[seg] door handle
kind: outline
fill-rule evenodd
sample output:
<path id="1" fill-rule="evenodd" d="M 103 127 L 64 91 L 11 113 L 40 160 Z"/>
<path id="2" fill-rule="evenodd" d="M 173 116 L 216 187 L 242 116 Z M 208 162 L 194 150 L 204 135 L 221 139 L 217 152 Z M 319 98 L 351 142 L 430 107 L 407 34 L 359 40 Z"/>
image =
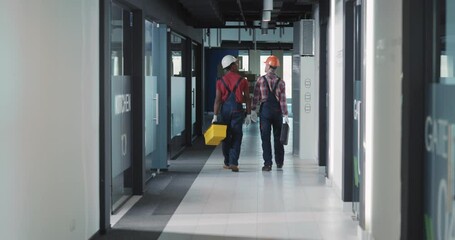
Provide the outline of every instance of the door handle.
<path id="1" fill-rule="evenodd" d="M 156 125 L 160 124 L 159 123 L 159 95 L 160 94 L 156 93 L 156 97 L 154 98 L 155 102 L 155 109 L 156 107 L 155 116 L 157 117 L 153 118 L 156 122 Z"/>
<path id="2" fill-rule="evenodd" d="M 193 87 L 192 92 L 192 106 L 194 109 L 195 103 L 195 90 Z"/>

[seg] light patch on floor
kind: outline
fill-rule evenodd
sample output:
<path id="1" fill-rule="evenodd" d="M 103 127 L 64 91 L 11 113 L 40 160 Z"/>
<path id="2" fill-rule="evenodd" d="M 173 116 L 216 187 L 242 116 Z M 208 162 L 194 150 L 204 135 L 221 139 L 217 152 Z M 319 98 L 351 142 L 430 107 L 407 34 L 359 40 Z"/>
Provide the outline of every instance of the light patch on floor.
<path id="1" fill-rule="evenodd" d="M 324 172 L 320 170 L 316 161 L 312 159 L 303 160 L 292 154 L 292 138 L 285 148 L 285 162 L 282 170 L 277 170 L 275 164 L 271 172 L 262 172 L 261 168 L 263 164 L 261 142 L 257 124 L 253 124 L 248 127 L 244 127 L 244 134 L 239 162 L 240 171 L 236 173 L 229 170 L 223 169 L 223 158 L 220 145 L 215 149 L 191 187 L 169 221 L 159 239 L 256 239 L 310 239 L 351 240 L 358 239 L 358 222 L 352 220 L 352 212 L 348 204 L 343 203 L 334 188 L 326 183 Z"/>
<path id="2" fill-rule="evenodd" d="M 111 226 L 114 226 L 129 210 L 143 197 L 141 196 L 132 196 L 121 208 L 116 214 L 110 216 L 111 222 Z"/>

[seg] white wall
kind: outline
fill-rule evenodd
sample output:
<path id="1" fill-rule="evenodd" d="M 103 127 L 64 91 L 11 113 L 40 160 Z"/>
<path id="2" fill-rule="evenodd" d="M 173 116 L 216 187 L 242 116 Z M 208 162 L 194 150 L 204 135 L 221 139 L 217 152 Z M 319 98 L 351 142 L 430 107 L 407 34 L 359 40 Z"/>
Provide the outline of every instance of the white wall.
<path id="1" fill-rule="evenodd" d="M 263 75 L 263 74 L 260 70 L 260 50 L 249 50 L 249 72 L 253 74 L 259 75 Z"/>
<path id="2" fill-rule="evenodd" d="M 99 12 L 98 1 L 88 0 L 75 1 L 71 0 L 1 0 L 0 5 L 0 71 L 2 75 L 0 82 L 0 188 L 2 192 L 0 199 L 0 239 L 28 240 L 69 239 L 79 240 L 90 238 L 99 228 L 99 78 L 99 58 L 98 54 L 99 24 Z"/>
<path id="3" fill-rule="evenodd" d="M 318 153 L 318 143 L 317 145 L 319 124 L 317 121 L 317 116 L 319 113 L 319 109 L 318 102 L 314 100 L 319 98 L 318 87 L 318 83 L 315 78 L 315 58 L 310 56 L 300 57 L 300 109 L 299 114 L 300 123 L 299 159 L 310 159 L 316 162 Z M 309 94 L 310 98 L 308 100 L 305 96 Z"/>
<path id="4" fill-rule="evenodd" d="M 366 172 L 366 229 L 374 239 L 400 239 L 400 195 L 401 133 L 401 103 L 402 43 L 402 1 L 391 0 L 366 1 L 366 57 L 365 61 L 366 71 L 366 158 L 365 162 Z"/>
<path id="5" fill-rule="evenodd" d="M 332 0 L 331 5 L 336 7 L 331 7 L 331 11 L 329 31 L 329 87 L 329 140 L 329 176 L 335 189 L 341 196 L 342 180 L 343 135 L 344 123 L 344 108 L 343 110 L 344 102 L 344 45 L 343 36 L 344 30 L 343 22 L 344 0 Z"/>

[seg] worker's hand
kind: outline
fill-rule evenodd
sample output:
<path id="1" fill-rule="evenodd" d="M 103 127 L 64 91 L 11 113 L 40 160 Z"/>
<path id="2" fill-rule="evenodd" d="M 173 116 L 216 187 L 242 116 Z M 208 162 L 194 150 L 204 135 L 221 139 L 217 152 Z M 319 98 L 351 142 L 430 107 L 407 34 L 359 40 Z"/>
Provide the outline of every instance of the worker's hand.
<path id="1" fill-rule="evenodd" d="M 256 111 L 252 111 L 251 114 L 251 121 L 253 122 L 257 122 L 258 120 L 258 115 Z"/>
<path id="2" fill-rule="evenodd" d="M 289 125 L 289 122 L 288 115 L 284 115 L 283 118 L 283 123 L 285 123 Z"/>
<path id="3" fill-rule="evenodd" d="M 214 115 L 212 121 L 212 123 L 217 122 L 217 115 Z"/>
<path id="4" fill-rule="evenodd" d="M 251 114 L 247 114 L 246 118 L 245 116 L 245 122 L 244 120 L 245 125 L 249 126 L 247 125 L 251 124 Z"/>

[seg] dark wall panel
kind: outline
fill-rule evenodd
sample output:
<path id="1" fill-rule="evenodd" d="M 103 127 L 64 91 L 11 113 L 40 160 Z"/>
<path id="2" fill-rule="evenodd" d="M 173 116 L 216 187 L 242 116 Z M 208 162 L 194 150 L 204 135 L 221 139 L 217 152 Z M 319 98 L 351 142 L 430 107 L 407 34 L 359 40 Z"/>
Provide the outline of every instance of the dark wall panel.
<path id="1" fill-rule="evenodd" d="M 403 94 L 402 124 L 401 185 L 402 192 L 401 197 L 401 235 L 400 239 L 425 239 L 424 226 L 424 166 L 425 146 L 424 141 L 425 97 L 425 76 L 429 71 L 425 69 L 432 65 L 425 62 L 427 58 L 425 51 L 432 48 L 426 42 L 426 33 L 431 32 L 428 26 L 431 21 L 427 14 L 431 14 L 431 8 L 427 4 L 433 0 L 403 0 L 403 48 L 402 52 L 403 56 L 403 80 L 402 84 Z"/>
<path id="2" fill-rule="evenodd" d="M 123 2 L 131 7 L 143 10 L 145 17 L 151 18 L 159 23 L 165 24 L 172 29 L 177 32 L 185 36 L 189 37 L 198 43 L 202 43 L 203 31 L 202 29 L 197 29 L 186 25 L 185 20 L 186 13 L 183 9 L 178 3 L 174 1 L 162 0 L 122 0 L 118 2 Z"/>
<path id="3" fill-rule="evenodd" d="M 343 184 L 342 199 L 344 201 L 351 202 L 353 199 L 353 185 L 354 175 L 353 166 L 354 162 L 353 157 L 353 121 L 354 111 L 353 106 L 354 98 L 353 94 L 354 86 L 354 42 L 354 1 L 345 1 L 345 8 L 344 19 L 345 23 L 344 46 L 345 51 L 344 58 L 345 65 L 344 74 L 345 97 L 344 108 L 344 129 L 343 152 L 343 170 L 342 172 L 343 176 L 342 180 Z"/>
<path id="4" fill-rule="evenodd" d="M 328 89 L 327 78 L 327 64 L 328 66 L 327 53 L 328 55 L 327 48 L 328 44 L 327 35 L 328 26 L 330 9 L 330 0 L 321 0 L 319 4 L 320 13 L 319 16 L 319 21 L 320 35 L 319 40 L 320 50 L 319 67 L 320 65 L 319 74 L 319 79 L 320 83 L 319 90 L 320 97 L 319 102 L 319 144 L 318 155 L 319 157 L 318 162 L 319 166 L 326 166 L 325 171 L 328 177 L 328 167 L 327 163 L 328 155 L 327 145 L 328 147 L 327 124 L 327 98 L 326 98 Z"/>

